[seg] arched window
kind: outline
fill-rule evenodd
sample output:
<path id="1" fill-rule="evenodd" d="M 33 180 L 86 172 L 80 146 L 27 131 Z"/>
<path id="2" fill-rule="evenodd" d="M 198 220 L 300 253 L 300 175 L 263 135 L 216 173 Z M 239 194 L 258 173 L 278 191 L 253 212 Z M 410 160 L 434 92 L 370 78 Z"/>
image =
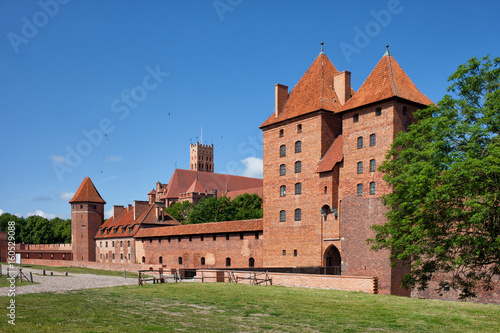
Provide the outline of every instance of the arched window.
<path id="1" fill-rule="evenodd" d="M 280 148 L 280 157 L 285 157 L 286 155 L 286 145 L 281 145 Z"/>
<path id="2" fill-rule="evenodd" d="M 183 260 L 182 257 L 178 257 L 178 264 L 181 265 L 183 264 Z"/>
<path id="3" fill-rule="evenodd" d="M 281 164 L 280 167 L 280 176 L 282 176 L 286 175 L 286 166 L 285 164 Z"/>
<path id="4" fill-rule="evenodd" d="M 375 172 L 376 170 L 376 163 L 375 159 L 371 159 L 370 162 L 370 172 Z"/>
<path id="5" fill-rule="evenodd" d="M 280 213 L 280 222 L 286 222 L 286 212 L 285 210 L 281 210 Z"/>
<path id="6" fill-rule="evenodd" d="M 106 254 L 106 259 L 108 259 L 108 254 Z M 40 254 L 40 256 L 41 256 L 41 255 Z"/>
<path id="7" fill-rule="evenodd" d="M 295 164 L 295 173 L 300 173 L 301 171 L 301 161 L 296 161 Z"/>
<path id="8" fill-rule="evenodd" d="M 301 183 L 296 183 L 295 186 L 295 194 L 298 195 L 296 194 L 301 194 Z"/>
<path id="9" fill-rule="evenodd" d="M 123 260 L 123 254 L 121 254 L 120 257 L 121 260 Z"/>
<path id="10" fill-rule="evenodd" d="M 280 196 L 286 196 L 286 187 L 287 186 L 284 185 L 280 186 Z"/>
<path id="11" fill-rule="evenodd" d="M 376 191 L 376 183 L 374 182 L 370 182 L 370 195 L 374 195 Z"/>
<path id="12" fill-rule="evenodd" d="M 201 265 L 205 265 L 206 264 L 205 261 L 205 257 L 201 257 Z"/>
<path id="13" fill-rule="evenodd" d="M 363 148 L 363 137 L 358 137 L 357 140 L 357 148 L 359 149 Z"/>
<path id="14" fill-rule="evenodd" d="M 128 260 L 130 260 L 130 252 L 128 255 Z"/>
<path id="15" fill-rule="evenodd" d="M 113 240 L 112 242 L 112 247 L 116 246 L 115 245 L 115 242 Z"/>
<path id="16" fill-rule="evenodd" d="M 130 241 L 127 241 L 127 246 L 130 247 Z"/>
<path id="17" fill-rule="evenodd" d="M 301 151 L 301 141 L 296 141 L 295 144 L 295 153 L 300 153 Z"/>
<path id="18" fill-rule="evenodd" d="M 226 267 L 230 267 L 231 265 L 231 258 L 227 257 L 226 260 Z"/>
<path id="19" fill-rule="evenodd" d="M 254 267 L 255 265 L 255 261 L 253 257 L 252 257 L 250 258 L 249 259 L 249 267 Z"/>
<path id="20" fill-rule="evenodd" d="M 363 184 L 358 184 L 357 187 L 357 196 L 362 196 L 363 194 Z"/>
<path id="21" fill-rule="evenodd" d="M 163 263 L 163 259 L 161 255 L 159 258 L 159 264 L 162 264 Z"/>
<path id="22" fill-rule="evenodd" d="M 359 174 L 363 173 L 363 161 L 362 163 L 361 161 L 357 163 L 357 173 Z"/>
<path id="23" fill-rule="evenodd" d="M 371 134 L 370 137 L 370 146 L 375 146 L 376 144 L 376 134 Z"/>
<path id="24" fill-rule="evenodd" d="M 113 261 L 115 258 L 115 254 L 113 252 L 112 257 Z"/>
<path id="25" fill-rule="evenodd" d="M 301 209 L 299 208 L 297 209 L 295 209 L 295 221 L 301 221 Z"/>

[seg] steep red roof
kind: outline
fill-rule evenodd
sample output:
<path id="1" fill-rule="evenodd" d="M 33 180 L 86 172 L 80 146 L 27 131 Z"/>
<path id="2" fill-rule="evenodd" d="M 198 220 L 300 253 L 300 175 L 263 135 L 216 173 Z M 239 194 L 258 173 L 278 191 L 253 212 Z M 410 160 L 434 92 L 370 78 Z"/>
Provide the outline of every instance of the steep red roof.
<path id="1" fill-rule="evenodd" d="M 135 237 L 139 238 L 146 237 L 171 236 L 191 235 L 200 234 L 229 233 L 256 231 L 263 231 L 263 226 L 262 219 L 257 219 L 253 220 L 234 221 L 224 222 L 220 222 L 195 224 L 176 226 L 164 227 L 144 228 L 139 230 Z"/>
<path id="2" fill-rule="evenodd" d="M 205 191 L 205 190 L 201 184 L 198 180 L 197 178 L 196 178 L 186 192 L 189 193 L 204 193 Z"/>
<path id="3" fill-rule="evenodd" d="M 334 76 L 340 72 L 336 69 L 325 54 L 321 53 L 312 64 L 289 94 L 282 111 L 277 116 L 273 113 L 260 127 L 260 128 L 289 119 L 315 111 L 323 109 L 324 110 L 335 111 L 339 110 L 341 106 L 333 87 Z"/>
<path id="4" fill-rule="evenodd" d="M 92 182 L 88 176 L 82 182 L 72 199 L 68 203 L 79 202 L 87 202 L 100 203 L 107 204 L 100 195 Z"/>
<path id="5" fill-rule="evenodd" d="M 397 97 L 427 106 L 428 105 L 434 103 L 422 93 L 421 93 L 389 52 L 386 52 L 362 85 L 356 94 L 345 103 L 341 110 L 344 111 L 393 97 Z"/>
<path id="6" fill-rule="evenodd" d="M 317 173 L 330 171 L 334 168 L 335 164 L 341 162 L 343 158 L 343 138 L 340 134 L 334 141 L 328 149 L 318 164 L 316 171 Z"/>
<path id="7" fill-rule="evenodd" d="M 225 195 L 232 200 L 233 199 L 238 196 L 246 193 L 247 194 L 256 194 L 262 197 L 263 195 L 263 187 L 257 187 L 259 188 L 254 188 L 242 190 L 230 191 Z"/>
<path id="8" fill-rule="evenodd" d="M 173 174 L 167 186 L 166 193 L 159 193 L 159 199 L 172 198 L 178 198 L 180 193 L 186 193 L 196 179 L 205 191 L 209 192 L 216 190 L 219 197 L 224 195 L 226 192 L 254 188 L 263 186 L 263 182 L 262 179 L 214 173 L 191 170 L 176 169 Z"/>

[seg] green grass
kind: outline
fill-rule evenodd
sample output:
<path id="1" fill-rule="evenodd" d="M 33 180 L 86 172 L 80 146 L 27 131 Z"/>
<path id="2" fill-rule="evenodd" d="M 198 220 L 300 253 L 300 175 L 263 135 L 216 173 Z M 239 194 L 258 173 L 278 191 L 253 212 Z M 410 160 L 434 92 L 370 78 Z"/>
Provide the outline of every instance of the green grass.
<path id="1" fill-rule="evenodd" d="M 109 288 L 83 290 L 58 294 L 47 293 L 20 295 L 16 297 L 16 327 L 9 325 L 5 319 L 0 321 L 0 329 L 16 332 L 40 331 L 53 332 L 106 332 L 110 331 L 139 332 L 175 331 L 190 332 L 361 332 L 373 331 L 394 332 L 500 332 L 500 306 L 494 305 L 426 300 L 341 291 L 215 283 L 182 283 L 140 286 L 125 286 Z M 0 297 L 0 309 L 5 309 L 9 301 L 9 297 Z"/>
<path id="2" fill-rule="evenodd" d="M 9 287 L 11 284 L 11 280 L 7 280 L 7 275 L 3 274 L 0 278 L 0 288 L 7 287 Z M 16 279 L 15 286 L 16 284 L 16 287 L 27 285 L 38 284 L 40 284 L 36 282 L 32 283 L 27 281 L 23 278 L 22 284 L 19 279 Z M 27 275 L 28 277 L 29 279 L 29 275 Z"/>
<path id="3" fill-rule="evenodd" d="M 123 277 L 123 271 L 115 271 L 96 269 L 80 267 L 61 267 L 40 265 L 28 264 L 22 264 L 21 267 L 24 268 L 28 268 L 40 270 L 45 270 L 48 272 L 63 272 L 83 274 L 90 274 L 112 276 L 119 276 Z M 138 278 L 138 272 L 133 272 L 127 271 L 127 278 Z M 6 263 L 1 263 L 4 267 L 4 273 L 5 271 L 5 265 L 9 265 Z M 20 265 L 14 264 L 15 267 L 18 267 Z"/>

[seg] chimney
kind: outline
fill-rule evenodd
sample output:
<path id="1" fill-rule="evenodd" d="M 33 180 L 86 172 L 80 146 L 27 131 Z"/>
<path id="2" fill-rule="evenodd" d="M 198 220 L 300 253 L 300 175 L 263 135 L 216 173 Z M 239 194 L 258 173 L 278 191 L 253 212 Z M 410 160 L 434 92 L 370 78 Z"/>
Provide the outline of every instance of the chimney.
<path id="1" fill-rule="evenodd" d="M 279 113 L 282 111 L 288 96 L 288 86 L 283 85 L 279 84 L 275 84 L 275 117 L 278 117 Z"/>
<path id="2" fill-rule="evenodd" d="M 127 212 L 129 212 L 132 208 L 132 204 L 128 204 L 127 208 Z"/>
<path id="3" fill-rule="evenodd" d="M 343 105 L 351 97 L 351 72 L 347 71 L 344 71 L 339 73 L 334 76 L 334 87 L 335 93 L 336 93 L 340 103 Z"/>
<path id="4" fill-rule="evenodd" d="M 113 208 L 113 217 L 115 220 L 117 216 L 124 210 L 124 206 L 122 206 L 114 205 Z"/>
<path id="5" fill-rule="evenodd" d="M 134 201 L 134 221 L 149 207 L 149 203 L 145 201 Z"/>

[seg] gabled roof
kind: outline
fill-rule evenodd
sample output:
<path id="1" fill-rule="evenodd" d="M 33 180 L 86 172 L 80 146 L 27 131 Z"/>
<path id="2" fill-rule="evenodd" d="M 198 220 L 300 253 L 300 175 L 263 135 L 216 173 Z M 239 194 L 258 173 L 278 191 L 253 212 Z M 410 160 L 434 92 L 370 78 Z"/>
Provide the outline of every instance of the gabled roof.
<path id="1" fill-rule="evenodd" d="M 229 191 L 242 190 L 254 188 L 263 186 L 263 180 L 258 178 L 253 178 L 231 175 L 205 172 L 192 170 L 176 169 L 171 178 L 164 193 L 159 193 L 159 199 L 173 199 L 178 198 L 180 193 L 186 193 L 196 179 L 206 192 L 211 192 L 216 189 L 218 197 L 225 195 Z"/>
<path id="2" fill-rule="evenodd" d="M 417 89 L 417 88 L 393 57 L 387 51 L 364 82 L 356 94 L 345 103 L 340 111 L 345 111 L 390 98 L 397 97 L 426 106 L 434 103 Z"/>
<path id="3" fill-rule="evenodd" d="M 88 176 L 82 182 L 72 199 L 68 203 L 79 202 L 85 202 L 100 203 L 107 204 L 100 195 L 92 182 Z"/>
<path id="4" fill-rule="evenodd" d="M 205 191 L 205 190 L 201 184 L 198 180 L 197 178 L 196 178 L 186 192 L 189 193 L 204 193 Z"/>
<path id="5" fill-rule="evenodd" d="M 340 134 L 334 141 L 321 159 L 316 170 L 317 173 L 330 171 L 334 168 L 335 164 L 341 162 L 343 158 L 343 138 Z"/>
<path id="6" fill-rule="evenodd" d="M 286 120 L 310 113 L 319 110 L 338 111 L 341 106 L 335 93 L 333 84 L 335 75 L 339 73 L 324 53 L 320 53 L 312 64 L 289 94 L 284 106 L 277 116 L 273 113 L 260 127 L 260 128 Z"/>
<path id="7" fill-rule="evenodd" d="M 236 197 L 240 195 L 247 194 L 256 194 L 260 196 L 261 198 L 263 195 L 263 187 L 256 187 L 258 188 L 253 188 L 242 190 L 230 191 L 225 195 L 232 200 Z"/>
<path id="8" fill-rule="evenodd" d="M 256 219 L 254 220 L 247 220 L 223 222 L 219 222 L 196 224 L 185 225 L 165 227 L 144 228 L 139 230 L 135 237 L 138 238 L 147 237 L 170 236 L 193 235 L 199 234 L 230 233 L 242 232 L 263 231 L 263 219 Z"/>

